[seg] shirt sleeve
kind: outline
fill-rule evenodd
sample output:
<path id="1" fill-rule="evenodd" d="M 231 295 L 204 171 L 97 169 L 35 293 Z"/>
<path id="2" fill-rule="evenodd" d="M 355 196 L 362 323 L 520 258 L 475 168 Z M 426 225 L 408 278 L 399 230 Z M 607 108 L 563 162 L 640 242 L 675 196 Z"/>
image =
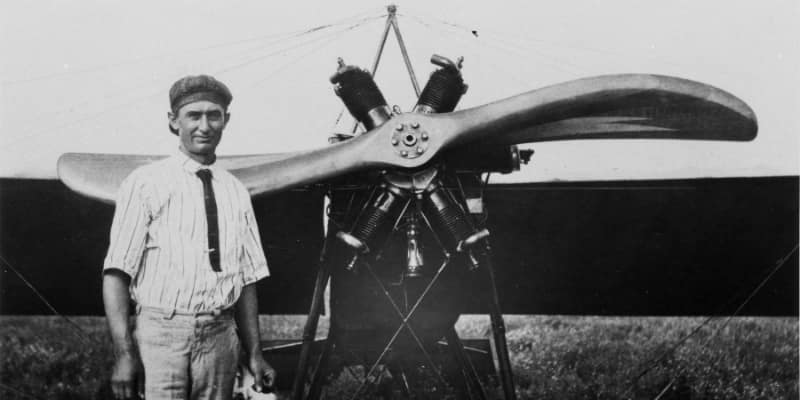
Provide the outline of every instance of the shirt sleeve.
<path id="1" fill-rule="evenodd" d="M 246 203 L 246 209 L 244 215 L 244 219 L 243 244 L 240 259 L 241 269 L 243 276 L 243 282 L 245 286 L 270 275 L 266 259 L 261 242 L 257 224 L 249 197 Z"/>
<path id="2" fill-rule="evenodd" d="M 115 210 L 111 228 L 109 248 L 104 262 L 103 271 L 114 269 L 122 271 L 133 278 L 139 270 L 144 252 L 147 233 L 150 220 L 146 205 L 143 200 L 141 180 L 137 179 L 138 175 L 134 173 L 123 181 L 117 193 Z"/>

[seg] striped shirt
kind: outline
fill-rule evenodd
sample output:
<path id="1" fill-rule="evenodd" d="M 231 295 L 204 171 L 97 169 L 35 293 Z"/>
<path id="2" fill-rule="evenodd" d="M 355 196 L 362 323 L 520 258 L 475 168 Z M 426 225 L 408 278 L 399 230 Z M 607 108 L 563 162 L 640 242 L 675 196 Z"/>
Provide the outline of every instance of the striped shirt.
<path id="1" fill-rule="evenodd" d="M 245 187 L 229 172 L 213 165 L 205 166 L 180 153 L 137 169 L 126 178 L 118 191 L 114 218 L 111 229 L 109 250 L 104 262 L 104 270 L 113 269 L 121 270 L 131 277 L 130 289 L 132 298 L 138 305 L 187 312 L 198 312 L 229 308 L 237 301 L 243 287 L 269 275 L 249 195 Z M 199 168 L 209 168 L 212 174 L 212 185 L 217 203 L 221 268 L 221 272 L 215 272 L 211 267 L 208 254 L 208 232 L 202 181 L 195 174 Z"/>

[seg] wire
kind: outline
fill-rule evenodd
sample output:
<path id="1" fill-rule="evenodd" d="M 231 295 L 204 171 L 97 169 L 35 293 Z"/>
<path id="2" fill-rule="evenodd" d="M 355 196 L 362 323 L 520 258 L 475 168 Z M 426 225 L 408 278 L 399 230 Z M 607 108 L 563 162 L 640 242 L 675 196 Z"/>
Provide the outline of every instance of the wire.
<path id="1" fill-rule="evenodd" d="M 346 24 L 351 20 L 362 16 L 365 14 L 374 12 L 376 9 L 372 8 L 332 22 L 314 27 L 285 32 L 262 35 L 219 43 L 197 48 L 188 49 L 181 51 L 172 51 L 123 60 L 111 63 L 89 66 L 83 68 L 59 72 L 22 79 L 3 81 L 2 85 L 13 85 L 57 78 L 65 76 L 100 71 L 116 67 L 139 64 L 148 60 L 172 57 L 224 47 L 228 47 L 251 42 L 282 37 L 289 39 L 314 33 L 318 31 L 337 26 Z"/>
<path id="2" fill-rule="evenodd" d="M 451 28 L 455 27 L 459 31 L 467 31 L 469 37 L 473 39 L 468 42 L 473 45 L 478 44 L 486 48 L 492 49 L 498 51 L 517 57 L 531 59 L 532 55 L 528 52 L 532 52 L 534 56 L 538 56 L 534 62 L 538 65 L 543 62 L 552 68 L 561 72 L 565 72 L 571 75 L 585 74 L 586 70 L 574 63 L 562 60 L 561 58 L 549 55 L 536 48 L 517 44 L 505 39 L 487 37 L 487 35 L 477 36 L 468 28 L 462 27 L 451 23 L 443 22 L 434 19 L 439 29 L 455 36 L 457 34 Z M 415 16 L 408 16 L 423 24 L 424 22 L 422 18 Z M 488 42 L 492 39 L 495 43 Z M 429 26 L 430 24 L 424 23 Z M 460 38 L 465 41 L 466 39 Z"/>
<path id="3" fill-rule="evenodd" d="M 623 51 L 617 51 L 607 48 L 598 48 L 584 45 L 558 41 L 548 40 L 523 34 L 518 32 L 506 32 L 498 30 L 472 27 L 459 23 L 445 20 L 420 13 L 417 14 L 423 17 L 436 22 L 465 32 L 472 36 L 483 38 L 488 36 L 490 37 L 501 38 L 506 41 L 513 40 L 524 43 L 535 42 L 561 50 L 565 49 L 574 50 L 584 53 L 592 53 L 601 55 L 624 68 L 630 68 L 626 61 L 633 57 L 637 59 L 645 59 L 657 62 L 659 66 L 666 65 L 681 68 L 693 68 L 692 64 L 685 62 L 677 62 L 673 59 L 661 56 L 638 52 L 631 51 L 627 52 Z M 733 72 L 721 70 L 717 72 L 724 75 L 733 76 Z M 574 19 L 570 18 L 569 20 L 565 20 L 565 24 L 574 24 Z M 518 47 L 536 51 L 536 50 L 519 44 Z M 556 18 L 557 16 L 548 15 L 547 18 Z M 567 63 L 579 68 L 577 64 Z M 620 64 L 625 61 L 627 64 Z"/>
<path id="4" fill-rule="evenodd" d="M 412 16 L 409 16 L 411 20 L 417 24 L 426 28 L 436 35 L 437 33 L 443 33 L 461 42 L 466 44 L 472 48 L 476 48 L 477 44 L 472 40 L 448 29 L 443 28 L 440 26 L 435 27 L 428 23 L 422 20 Z M 476 56 L 475 59 L 480 59 L 492 67 L 497 71 L 503 71 L 503 76 L 510 77 L 518 84 L 525 86 L 530 86 L 531 82 L 527 79 L 528 77 L 523 78 L 508 68 L 501 65 L 493 61 L 493 57 Z"/>
<path id="5" fill-rule="evenodd" d="M 93 102 L 106 102 L 117 97 L 128 95 L 131 90 L 140 90 L 144 88 L 153 88 L 167 85 L 170 82 L 161 82 L 166 78 L 164 72 L 158 78 L 152 76 L 142 79 L 137 79 L 130 85 L 126 85 L 116 90 L 115 93 L 104 95 L 99 98 L 88 97 L 79 102 L 70 104 L 68 106 L 55 110 L 39 114 L 32 118 L 17 122 L 21 124 L 26 124 L 32 122 L 51 119 L 74 111 L 75 109 L 80 108 Z M 208 58 L 223 58 L 227 59 L 252 54 L 253 52 L 266 46 L 278 43 L 282 43 L 290 39 L 296 39 L 304 35 L 297 35 L 283 40 L 276 40 L 265 43 L 259 43 L 255 46 L 249 46 L 240 51 L 230 55 L 217 55 Z"/>
<path id="6" fill-rule="evenodd" d="M 51 126 L 24 136 L 4 145 L 8 147 L 23 143 L 46 134 L 56 134 L 58 129 L 73 126 L 89 120 L 91 120 L 123 107 L 127 106 L 161 95 L 165 90 L 160 89 L 147 95 L 135 97 L 115 106 L 107 108 L 80 118 Z M 363 18 L 357 22 L 345 28 L 327 35 L 279 49 L 275 51 L 241 62 L 218 69 L 214 70 L 212 74 L 222 74 L 256 62 L 264 60 L 275 55 L 284 53 L 305 46 L 309 45 L 332 35 L 337 35 L 355 28 L 362 25 L 366 22 L 383 17 L 383 15 Z M 309 29 L 303 32 L 303 34 L 307 33 L 318 32 L 326 28 L 342 24 L 329 24 L 318 27 Z M 142 83 L 140 83 L 130 89 L 140 88 Z M 74 106 L 59 112 L 59 114 L 72 109 Z M 124 90 L 119 93 L 126 93 Z M 161 86 L 161 82 L 157 85 Z"/>
<path id="7" fill-rule="evenodd" d="M 49 133 L 50 134 L 58 133 L 59 129 L 76 125 L 91 120 L 95 119 L 111 112 L 163 94 L 164 90 L 159 89 L 155 92 L 134 98 L 129 101 L 107 108 L 99 112 L 91 114 L 81 118 L 53 126 L 47 128 L 6 144 L 6 146 L 12 146 L 20 144 Z M 235 65 L 226 67 L 220 70 L 215 70 L 213 74 L 221 74 L 254 62 L 263 60 L 273 55 L 295 49 L 318 42 L 320 40 L 334 36 L 329 40 L 321 44 L 327 44 L 336 39 L 341 34 L 352 30 L 370 21 L 381 17 L 374 17 L 366 18 L 350 26 L 335 32 L 276 51 L 267 54 Z M 270 76 L 284 69 L 295 62 L 312 54 L 322 45 L 314 48 L 309 52 L 272 71 L 268 77 L 258 81 L 253 85 L 262 83 L 267 80 Z M 86 136 L 95 133 L 90 130 L 85 133 L 78 135 L 75 141 L 80 142 L 84 141 Z M 45 146 L 39 153 L 43 156 L 47 155 L 46 150 L 53 148 L 59 145 L 58 143 L 53 143 L 49 146 Z"/>
<path id="8" fill-rule="evenodd" d="M 668 349 L 659 355 L 645 362 L 648 366 L 637 375 L 624 393 L 622 397 L 630 393 L 641 378 L 652 370 L 668 356 L 673 353 L 689 339 L 710 323 L 717 316 L 710 316 L 702 323 Z M 725 321 L 722 325 L 715 330 L 703 343 L 704 347 L 712 337 L 729 324 L 733 317 L 738 315 L 741 311 L 749 302 L 792 256 L 799 248 L 797 243 L 794 248 L 776 262 L 776 266 L 769 271 L 769 272 L 749 294 L 747 297 Z M 671 380 L 659 394 L 656 399 L 660 398 L 666 391 L 677 379 L 676 375 Z M 732 302 L 734 298 L 739 297 L 737 292 L 723 307 L 725 307 Z M 680 372 L 686 367 L 684 366 L 678 371 Z"/>
<path id="9" fill-rule="evenodd" d="M 228 46 L 232 46 L 249 42 L 283 36 L 287 36 L 291 37 L 309 33 L 309 31 L 301 31 L 268 35 L 251 38 L 216 44 L 204 47 L 188 49 L 183 51 L 173 51 L 123 60 L 112 63 L 98 65 L 66 71 L 59 72 L 23 79 L 3 81 L 1 85 L 12 86 L 25 83 L 29 83 L 75 75 L 102 71 L 118 67 L 125 67 L 140 64 L 150 60 L 174 57 L 178 55 L 184 55 Z"/>
<path id="10" fill-rule="evenodd" d="M 487 32 L 498 37 L 513 38 L 527 42 L 536 42 L 550 46 L 554 46 L 560 48 L 567 48 L 598 53 L 616 58 L 621 55 L 626 56 L 632 55 L 625 52 L 603 49 L 557 41 L 547 40 L 518 33 L 518 32 L 513 33 L 490 29 L 470 27 L 460 23 L 445 20 L 427 15 L 419 14 L 427 18 L 456 29 L 465 31 L 477 37 L 484 36 Z M 637 57 L 644 57 L 654 59 L 658 59 L 658 57 L 637 54 Z M 570 18 L 565 22 L 573 23 L 574 19 Z M 665 62 L 669 62 L 663 58 L 658 61 Z M 689 66 L 687 63 L 681 66 Z M 548 16 L 549 19 L 555 16 Z"/>
<path id="11" fill-rule="evenodd" d="M 489 35 L 487 39 L 492 40 L 511 48 L 507 49 L 498 46 L 497 48 L 519 56 L 528 58 L 531 56 L 522 51 L 529 51 L 534 53 L 547 62 L 549 59 L 549 63 L 553 68 L 570 73 L 581 73 L 586 74 L 587 70 L 577 64 L 558 57 L 549 55 L 534 47 L 524 46 L 502 38 L 493 38 Z"/>
<path id="12" fill-rule="evenodd" d="M 28 393 L 23 392 L 15 388 L 8 385 L 6 385 L 1 382 L 0 383 L 0 389 L 3 389 L 12 392 L 25 398 L 27 398 L 37 400 L 43 400 L 40 398 L 35 396 Z"/>
<path id="13" fill-rule="evenodd" d="M 270 71 L 262 78 L 247 85 L 250 90 L 256 88 L 267 82 L 279 73 L 285 70 L 299 61 L 317 52 L 321 48 L 325 47 L 336 40 L 341 39 L 343 35 L 351 31 L 369 21 L 364 21 L 353 25 L 334 34 L 327 40 L 320 43 L 310 49 L 306 53 L 299 55 L 290 61 Z M 336 121 L 337 123 L 342 116 L 345 108 L 342 108 Z M 318 129 L 312 129 L 312 134 L 318 131 Z M 309 132 L 300 132 L 301 135 L 305 135 Z M 334 124 L 335 129 L 336 124 Z"/>
<path id="14" fill-rule="evenodd" d="M 703 344 L 704 347 L 714 336 L 728 325 L 734 316 L 740 312 L 767 282 L 789 259 L 798 249 L 798 245 L 794 245 L 796 246 L 784 257 L 778 261 L 776 267 L 770 272 L 766 278 L 762 280 L 759 284 L 734 312 L 733 315 L 729 316 L 722 325 L 717 328 L 712 334 L 707 337 Z M 657 396 L 654 400 L 659 400 L 677 380 L 679 376 L 687 366 L 685 365 L 678 370 L 678 371 Z"/>
<path id="15" fill-rule="evenodd" d="M 344 33 L 352 30 L 361 26 L 365 23 L 382 17 L 381 15 L 376 17 L 365 18 L 347 27 L 320 37 L 315 38 L 288 48 L 275 51 L 246 61 L 225 69 L 219 71 L 216 73 L 224 73 L 253 63 L 274 55 L 287 52 L 289 50 L 293 50 L 301 47 L 319 42 L 320 40 L 330 38 L 330 40 L 322 44 L 327 44 Z M 267 79 L 261 79 L 255 82 L 258 83 L 262 82 Z M 299 59 L 296 59 L 289 63 L 290 65 Z M 321 46 L 317 46 L 311 50 L 315 50 Z"/>
<path id="16" fill-rule="evenodd" d="M 87 340 L 96 345 L 101 345 L 101 343 L 91 337 L 87 331 L 66 316 L 58 312 L 55 308 L 16 268 L 4 258 L 0 255 L 0 260 L 19 277 L 22 281 L 54 314 L 62 318 L 78 331 L 80 333 L 79 337 L 85 341 Z"/>
<path id="17" fill-rule="evenodd" d="M 321 39 L 332 35 L 336 35 L 355 28 L 367 21 L 383 17 L 381 15 L 376 17 L 370 17 L 360 20 L 359 22 L 341 30 L 322 37 L 313 39 L 293 46 L 260 56 L 218 71 L 216 73 L 224 73 L 258 61 L 262 60 L 271 56 L 314 43 Z"/>

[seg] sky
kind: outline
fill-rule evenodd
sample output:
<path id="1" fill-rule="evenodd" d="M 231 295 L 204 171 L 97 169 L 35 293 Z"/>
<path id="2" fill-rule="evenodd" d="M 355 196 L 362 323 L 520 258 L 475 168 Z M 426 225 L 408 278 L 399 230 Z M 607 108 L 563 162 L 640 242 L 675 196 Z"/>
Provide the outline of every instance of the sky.
<path id="1" fill-rule="evenodd" d="M 1 2 L 0 11 L 0 177 L 54 178 L 57 157 L 64 152 L 167 154 L 178 144 L 167 128 L 168 90 L 173 81 L 187 74 L 211 73 L 233 90 L 232 118 L 218 152 L 222 154 L 251 154 L 281 152 L 322 147 L 333 132 L 350 132 L 353 123 L 327 79 L 336 71 L 337 58 L 366 69 L 374 62 L 389 2 L 357 1 L 316 2 L 297 0 L 276 5 L 261 1 L 202 1 L 42 0 L 34 2 Z M 564 181 L 747 176 L 797 175 L 800 125 L 800 1 L 701 1 L 569 0 L 560 2 L 512 1 L 396 1 L 399 25 L 415 72 L 422 86 L 435 67 L 429 62 L 431 54 L 464 58 L 463 76 L 469 87 L 458 108 L 475 106 L 552 84 L 595 75 L 622 73 L 656 73 L 700 81 L 726 90 L 750 104 L 759 119 L 759 137 L 747 143 L 637 140 L 603 140 L 556 142 L 522 146 L 536 150 L 531 163 L 515 174 L 493 177 L 493 181 Z M 390 33 L 375 79 L 390 104 L 410 111 L 415 97 L 394 36 Z"/>

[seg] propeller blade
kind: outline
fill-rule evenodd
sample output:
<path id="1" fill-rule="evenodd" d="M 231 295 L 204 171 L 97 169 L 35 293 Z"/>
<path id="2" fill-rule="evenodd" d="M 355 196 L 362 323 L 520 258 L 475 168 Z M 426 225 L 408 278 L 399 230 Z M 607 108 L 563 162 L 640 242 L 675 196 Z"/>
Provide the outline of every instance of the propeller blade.
<path id="1" fill-rule="evenodd" d="M 389 148 L 381 144 L 382 133 L 387 129 L 379 128 L 364 134 L 336 144 L 317 149 L 294 153 L 288 157 L 242 168 L 232 169 L 232 173 L 243 182 L 252 196 L 267 194 L 298 186 L 316 182 L 351 172 L 371 168 L 389 166 L 391 157 Z"/>
<path id="2" fill-rule="evenodd" d="M 66 153 L 59 158 L 57 167 L 59 177 L 66 186 L 75 191 L 94 199 L 107 203 L 114 203 L 117 190 L 124 179 L 135 169 L 143 165 L 165 158 L 167 156 L 151 155 L 108 154 L 74 153 Z M 276 153 L 272 154 L 225 156 L 221 156 L 218 160 L 219 165 L 226 169 L 231 170 L 246 168 L 289 157 L 293 153 Z"/>
<path id="3" fill-rule="evenodd" d="M 457 126 L 447 141 L 453 144 L 477 141 L 481 144 L 514 144 L 561 140 L 590 139 L 670 139 L 748 141 L 756 137 L 757 127 L 755 114 L 744 102 L 729 93 L 705 84 L 673 77 L 641 74 L 626 74 L 594 77 L 561 83 L 481 106 L 450 114 Z"/>
<path id="4" fill-rule="evenodd" d="M 313 150 L 290 153 L 237 156 L 220 156 L 217 161 L 220 166 L 228 170 L 240 180 L 252 195 L 263 195 L 314 182 L 362 169 L 386 166 L 412 166 L 416 164 L 393 159 L 399 158 L 388 145 L 388 139 L 381 141 L 389 127 L 383 127 L 344 142 Z M 120 184 L 135 168 L 166 157 L 159 156 L 109 154 L 65 153 L 58 159 L 58 173 L 61 180 L 71 189 L 86 196 L 108 203 L 113 203 Z"/>

